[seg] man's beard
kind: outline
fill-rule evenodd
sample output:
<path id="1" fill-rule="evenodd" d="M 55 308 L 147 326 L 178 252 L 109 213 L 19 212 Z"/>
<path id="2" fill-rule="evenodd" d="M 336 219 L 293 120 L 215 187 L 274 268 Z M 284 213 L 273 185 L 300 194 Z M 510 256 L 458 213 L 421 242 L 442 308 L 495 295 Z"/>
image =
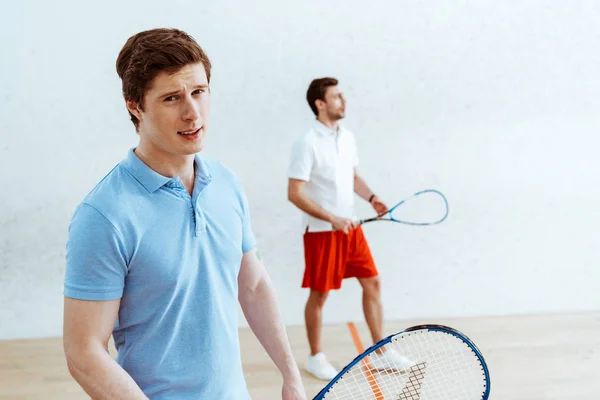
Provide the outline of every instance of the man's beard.
<path id="1" fill-rule="evenodd" d="M 340 120 L 344 118 L 344 113 L 339 111 L 332 113 L 328 113 L 328 116 L 330 120 L 334 120 L 335 121 Z"/>

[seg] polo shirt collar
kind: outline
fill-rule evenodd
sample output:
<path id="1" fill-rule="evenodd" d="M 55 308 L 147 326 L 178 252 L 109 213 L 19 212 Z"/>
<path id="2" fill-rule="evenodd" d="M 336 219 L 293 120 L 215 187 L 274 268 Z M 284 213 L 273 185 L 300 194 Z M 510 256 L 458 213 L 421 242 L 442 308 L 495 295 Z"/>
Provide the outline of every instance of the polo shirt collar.
<path id="1" fill-rule="evenodd" d="M 175 178 L 166 177 L 158 173 L 152 169 L 142 161 L 138 157 L 134 152 L 135 148 L 130 149 L 125 159 L 120 164 L 151 194 L 167 183 Z M 206 163 L 201 158 L 197 153 L 195 156 L 195 180 L 198 181 L 207 183 L 211 181 L 211 176 Z"/>
<path id="2" fill-rule="evenodd" d="M 333 135 L 333 134 L 341 132 L 342 128 L 340 124 L 338 124 L 338 128 L 337 132 L 332 130 L 317 119 L 315 120 L 315 124 L 314 126 L 316 131 L 324 135 Z"/>

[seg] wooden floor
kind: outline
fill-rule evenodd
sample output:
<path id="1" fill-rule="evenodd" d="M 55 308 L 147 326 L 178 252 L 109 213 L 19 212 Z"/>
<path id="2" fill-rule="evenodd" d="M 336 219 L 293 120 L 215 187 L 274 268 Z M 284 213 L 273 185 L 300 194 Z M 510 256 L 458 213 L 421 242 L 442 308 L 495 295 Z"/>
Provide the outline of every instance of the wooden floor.
<path id="1" fill-rule="evenodd" d="M 480 348 L 489 366 L 492 384 L 491 400 L 600 400 L 600 312 L 590 313 L 531 316 L 429 320 L 390 322 L 386 323 L 386 330 L 390 333 L 421 323 L 437 323 L 451 326 L 466 333 Z M 31 400 L 35 399 L 56 400 L 86 399 L 85 395 L 69 375 L 64 360 L 60 338 L 53 339 L 0 341 L 0 400 Z M 252 397 L 256 400 L 280 399 L 280 388 L 281 380 L 276 369 L 249 330 L 244 329 L 240 331 L 245 375 Z M 356 352 L 346 325 L 331 325 L 324 328 L 324 349 L 335 366 L 341 367 L 354 358 Z M 295 356 L 301 365 L 308 352 L 303 326 L 293 326 L 288 330 Z M 309 398 L 313 397 L 325 384 L 302 373 Z M 365 326 L 359 323 L 357 327 L 365 345 L 370 344 Z"/>

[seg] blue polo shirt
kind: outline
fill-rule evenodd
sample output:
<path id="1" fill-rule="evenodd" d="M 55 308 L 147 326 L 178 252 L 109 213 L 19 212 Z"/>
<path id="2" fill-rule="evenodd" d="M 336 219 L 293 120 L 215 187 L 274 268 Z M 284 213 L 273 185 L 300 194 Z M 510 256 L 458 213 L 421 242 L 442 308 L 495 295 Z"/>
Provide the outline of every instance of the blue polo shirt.
<path id="1" fill-rule="evenodd" d="M 195 184 L 191 197 L 178 177 L 170 178 L 161 175 L 144 164 L 131 149 L 126 159 L 117 165 L 89 194 L 77 208 L 69 227 L 64 295 L 70 298 L 95 301 L 122 299 L 113 335 L 118 353 L 117 361 L 132 377 L 151 400 L 249 399 L 241 364 L 238 333 L 238 288 L 237 279 L 243 253 L 255 248 L 256 242 L 252 232 L 247 200 L 240 183 L 233 173 L 217 161 L 195 157 Z"/>

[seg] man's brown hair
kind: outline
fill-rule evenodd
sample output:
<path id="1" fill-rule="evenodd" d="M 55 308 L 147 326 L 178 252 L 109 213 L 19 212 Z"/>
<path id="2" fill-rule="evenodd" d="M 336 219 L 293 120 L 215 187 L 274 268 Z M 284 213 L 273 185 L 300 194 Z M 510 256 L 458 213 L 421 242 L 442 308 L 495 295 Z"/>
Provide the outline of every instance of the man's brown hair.
<path id="1" fill-rule="evenodd" d="M 202 49 L 192 37 L 183 31 L 176 29 L 161 28 L 141 32 L 129 38 L 121 50 L 116 62 L 117 72 L 122 81 L 122 90 L 125 100 L 134 101 L 143 111 L 143 104 L 144 96 L 152 81 L 158 73 L 165 71 L 169 73 L 174 72 L 189 64 L 202 63 L 209 83 L 210 81 L 211 62 Z M 137 130 L 139 119 L 130 113 L 131 119 Z"/>
<path id="2" fill-rule="evenodd" d="M 338 84 L 338 80 L 334 78 L 328 77 L 314 79 L 309 86 L 306 97 L 309 105 L 314 114 L 318 117 L 318 110 L 315 104 L 316 100 L 324 100 L 325 95 L 327 88 L 331 86 L 335 86 Z"/>

